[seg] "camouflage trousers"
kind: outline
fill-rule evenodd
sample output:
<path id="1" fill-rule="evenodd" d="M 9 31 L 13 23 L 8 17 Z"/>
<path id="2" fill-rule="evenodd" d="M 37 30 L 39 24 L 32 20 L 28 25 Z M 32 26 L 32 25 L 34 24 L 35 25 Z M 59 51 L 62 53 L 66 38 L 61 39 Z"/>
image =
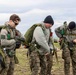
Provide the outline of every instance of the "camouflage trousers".
<path id="1" fill-rule="evenodd" d="M 72 63 L 73 75 L 76 75 L 76 48 L 72 48 L 71 50 L 67 48 L 64 48 L 63 52 L 62 53 L 62 57 L 64 60 L 64 71 L 65 75 L 70 75 L 70 60 L 72 60 Z"/>
<path id="2" fill-rule="evenodd" d="M 3 69 L 0 75 L 13 75 L 14 71 L 14 67 L 15 63 L 14 61 L 14 57 L 10 57 L 12 58 L 8 57 L 8 54 L 5 59 L 6 63 L 6 68 Z"/>
<path id="3" fill-rule="evenodd" d="M 32 51 L 29 58 L 30 58 L 30 66 L 32 74 L 30 75 L 51 75 L 52 62 L 52 58 L 51 54 L 47 57 L 44 55 L 38 55 L 40 54 L 36 51 Z"/>
<path id="4" fill-rule="evenodd" d="M 52 67 L 53 63 L 52 65 L 53 61 L 53 56 L 51 51 L 50 54 L 51 55 L 46 56 L 46 72 L 47 70 L 46 75 L 53 75 L 51 73 Z"/>

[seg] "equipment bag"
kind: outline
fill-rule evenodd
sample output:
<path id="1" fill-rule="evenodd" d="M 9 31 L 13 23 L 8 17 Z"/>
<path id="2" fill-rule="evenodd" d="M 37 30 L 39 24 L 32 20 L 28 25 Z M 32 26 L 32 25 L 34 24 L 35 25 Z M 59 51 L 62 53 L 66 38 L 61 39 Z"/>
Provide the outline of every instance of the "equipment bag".
<path id="1" fill-rule="evenodd" d="M 29 28 L 26 32 L 24 36 L 25 36 L 25 41 L 26 47 L 30 47 L 29 46 L 31 42 L 33 37 L 33 33 L 36 27 L 39 26 L 42 28 L 42 25 L 40 24 L 35 24 Z"/>

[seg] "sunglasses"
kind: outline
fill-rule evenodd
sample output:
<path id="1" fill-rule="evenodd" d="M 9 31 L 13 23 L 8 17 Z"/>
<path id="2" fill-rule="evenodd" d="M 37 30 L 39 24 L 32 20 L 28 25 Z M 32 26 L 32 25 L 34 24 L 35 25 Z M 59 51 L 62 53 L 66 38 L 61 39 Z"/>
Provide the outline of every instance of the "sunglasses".
<path id="1" fill-rule="evenodd" d="M 17 25 L 19 24 L 15 22 L 14 23 L 16 27 Z"/>
<path id="2" fill-rule="evenodd" d="M 20 19 L 18 17 L 16 20 L 20 21 Z"/>

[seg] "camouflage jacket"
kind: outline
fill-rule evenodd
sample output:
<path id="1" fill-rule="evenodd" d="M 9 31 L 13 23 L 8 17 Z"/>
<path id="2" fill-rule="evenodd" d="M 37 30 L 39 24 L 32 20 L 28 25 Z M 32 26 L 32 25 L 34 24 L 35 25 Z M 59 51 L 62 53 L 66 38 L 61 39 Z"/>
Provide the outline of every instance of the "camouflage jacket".
<path id="1" fill-rule="evenodd" d="M 4 48 L 8 49 L 12 50 L 10 49 L 14 50 L 16 46 L 16 42 L 15 37 L 18 35 L 19 37 L 23 37 L 21 33 L 16 29 L 15 28 L 11 28 L 10 25 L 6 25 L 6 27 L 1 30 L 0 39 L 1 37 L 1 46 Z M 17 33 L 18 31 L 18 34 Z"/>
<path id="2" fill-rule="evenodd" d="M 56 35 L 60 38 L 64 37 L 65 38 L 67 42 L 72 42 L 75 38 L 76 40 L 76 28 L 75 28 L 71 30 L 67 27 L 69 26 L 66 27 L 63 25 L 55 29 L 55 31 Z M 65 32 L 63 36 L 62 35 L 60 32 L 62 30 L 64 29 L 64 33 Z"/>

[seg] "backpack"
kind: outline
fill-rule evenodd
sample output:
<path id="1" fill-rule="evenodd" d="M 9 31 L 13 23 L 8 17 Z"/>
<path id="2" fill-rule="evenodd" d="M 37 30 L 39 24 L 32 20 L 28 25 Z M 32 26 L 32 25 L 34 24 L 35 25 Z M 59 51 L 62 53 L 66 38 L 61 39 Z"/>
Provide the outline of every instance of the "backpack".
<path id="1" fill-rule="evenodd" d="M 36 27 L 39 26 L 43 29 L 41 24 L 35 24 L 29 28 L 26 32 L 24 36 L 25 38 L 25 43 L 26 47 L 29 47 L 32 41 L 33 35 L 33 33 Z"/>

